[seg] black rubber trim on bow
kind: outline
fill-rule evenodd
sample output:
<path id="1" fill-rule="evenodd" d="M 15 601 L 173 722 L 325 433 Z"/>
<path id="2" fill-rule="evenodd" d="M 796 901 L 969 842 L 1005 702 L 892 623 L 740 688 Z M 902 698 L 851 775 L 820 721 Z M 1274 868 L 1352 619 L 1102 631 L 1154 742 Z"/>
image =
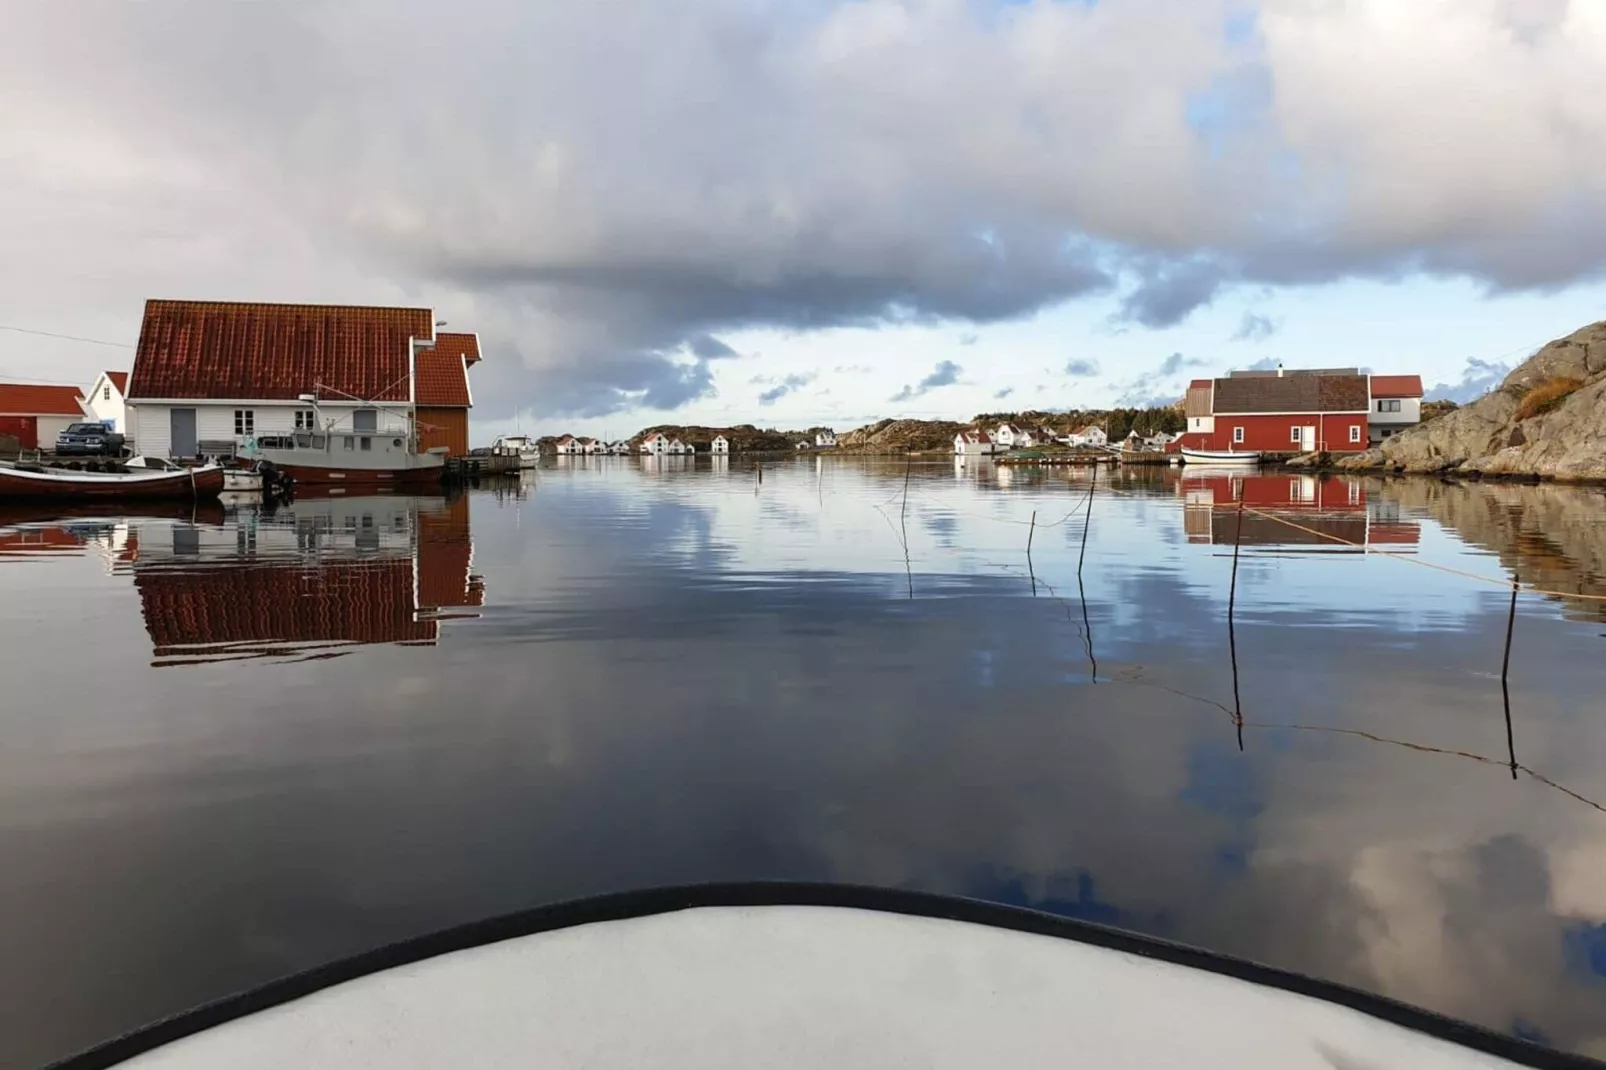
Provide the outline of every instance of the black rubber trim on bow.
<path id="1" fill-rule="evenodd" d="M 1420 1033 L 1541 1070 L 1606 1070 L 1606 1063 L 1540 1046 L 1367 992 L 1261 964 L 1123 930 L 1013 906 L 912 891 L 839 884 L 784 882 L 749 882 L 681 886 L 599 895 L 525 910 L 394 943 L 280 979 L 190 1010 L 111 1040 L 53 1064 L 47 1070 L 98 1070 L 217 1026 L 354 979 L 446 954 L 520 937 L 592 923 L 643 917 L 699 907 L 774 906 L 829 906 L 951 920 L 1069 940 L 1138 955 L 1326 1001 Z"/>

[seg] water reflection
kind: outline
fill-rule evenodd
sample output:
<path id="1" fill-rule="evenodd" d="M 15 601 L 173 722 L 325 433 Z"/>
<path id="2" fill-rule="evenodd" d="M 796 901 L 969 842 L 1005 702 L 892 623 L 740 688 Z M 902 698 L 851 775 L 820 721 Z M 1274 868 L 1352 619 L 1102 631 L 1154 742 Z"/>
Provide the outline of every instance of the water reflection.
<path id="1" fill-rule="evenodd" d="M 0 1062 L 28 1065 L 219 994 L 442 925 L 575 895 L 680 882 L 782 878 L 852 881 L 971 895 L 1106 921 L 1336 979 L 1564 1047 L 1605 1052 L 1606 766 L 1599 744 L 1599 625 L 1578 622 L 1584 603 L 1524 592 L 1516 609 L 1508 690 L 1500 681 L 1513 569 L 1557 587 L 1597 585 L 1606 536 L 1600 495 L 1568 489 L 1335 480 L 1140 469 L 1092 471 L 996 467 L 810 457 L 754 469 L 750 461 L 577 459 L 457 501 L 304 501 L 281 513 L 35 520 L 62 549 L 0 553 L 0 916 L 14 918 L 0 963 Z M 1326 552 L 1282 524 L 1247 530 L 1235 580 L 1226 530 L 1196 522 L 1203 491 L 1230 521 L 1247 508 L 1411 556 Z M 30 670 L 69 651 L 93 650 L 93 670 L 70 681 Z"/>
<path id="2" fill-rule="evenodd" d="M 1183 502 L 1183 526 L 1189 543 L 1275 547 L 1301 552 L 1361 553 L 1371 546 L 1397 552 L 1407 551 L 1420 541 L 1420 523 L 1403 515 L 1398 501 L 1367 493 L 1366 481 L 1300 473 L 1265 473 L 1190 465 L 1184 469 L 1175 486 Z"/>
<path id="3" fill-rule="evenodd" d="M 330 657 L 368 643 L 432 644 L 438 640 L 443 618 L 474 615 L 465 610 L 483 605 L 483 581 L 472 572 L 473 552 L 466 500 L 334 496 L 303 498 L 270 510 L 248 505 L 233 512 L 228 523 L 132 518 L 116 550 L 118 571 L 132 576 L 158 666 L 251 657 Z"/>

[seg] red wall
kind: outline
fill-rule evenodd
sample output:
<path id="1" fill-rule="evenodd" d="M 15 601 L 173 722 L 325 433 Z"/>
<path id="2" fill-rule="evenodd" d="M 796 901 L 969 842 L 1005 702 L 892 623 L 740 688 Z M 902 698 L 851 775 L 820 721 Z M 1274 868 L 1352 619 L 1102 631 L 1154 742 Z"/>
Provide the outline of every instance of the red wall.
<path id="1" fill-rule="evenodd" d="M 38 447 L 37 434 L 37 417 L 12 417 L 0 416 L 0 433 L 17 437 L 20 441 L 20 449 L 33 449 Z"/>
<path id="2" fill-rule="evenodd" d="M 1256 414 L 1252 415 L 1216 415 L 1214 433 L 1187 432 L 1181 441 L 1186 446 L 1199 449 L 1285 452 L 1300 453 L 1300 445 L 1290 439 L 1291 427 L 1316 426 L 1317 448 L 1335 452 L 1359 452 L 1368 448 L 1367 413 L 1330 413 L 1317 415 Z M 1244 442 L 1233 442 L 1233 429 L 1240 426 L 1245 429 Z M 1359 442 L 1350 442 L 1350 427 L 1359 427 Z"/>

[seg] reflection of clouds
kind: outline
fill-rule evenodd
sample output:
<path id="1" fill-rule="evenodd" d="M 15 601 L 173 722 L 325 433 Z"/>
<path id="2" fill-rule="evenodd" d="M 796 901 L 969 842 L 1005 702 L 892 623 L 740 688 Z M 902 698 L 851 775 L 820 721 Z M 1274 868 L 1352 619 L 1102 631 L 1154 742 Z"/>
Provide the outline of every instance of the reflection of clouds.
<path id="1" fill-rule="evenodd" d="M 1232 697 L 1223 612 L 1229 562 L 1154 534 L 1181 527 L 1172 496 L 1095 498 L 1086 580 L 1101 682 L 1090 684 L 1074 573 L 1080 521 L 1038 533 L 1033 562 L 1052 592 L 1033 600 L 1024 574 L 1025 519 L 1069 514 L 1082 490 L 1067 482 L 996 488 L 953 478 L 947 464 L 914 469 L 909 521 L 918 597 L 905 599 L 901 553 L 877 505 L 897 516 L 903 467 L 831 461 L 821 497 L 812 464 L 768 471 L 758 494 L 750 474 L 547 470 L 527 502 L 473 498 L 474 567 L 497 597 L 432 649 L 377 648 L 282 673 L 243 663 L 186 673 L 219 702 L 143 669 L 138 600 L 80 558 L 38 564 L 93 610 L 74 630 L 107 650 L 105 668 L 66 710 L 19 675 L 25 707 L 49 708 L 0 748 L 0 909 L 33 922 L 0 970 L 0 1037 L 28 1064 L 204 998 L 373 944 L 502 910 L 595 891 L 717 879 L 827 878 L 974 895 L 1104 920 L 1360 985 L 1502 1029 L 1531 1028 L 1572 1047 L 1597 1042 L 1599 982 L 1577 966 L 1591 926 L 1606 919 L 1606 839 L 1598 812 L 1504 768 L 1347 736 L 1253 725 L 1331 726 L 1449 750 L 1504 754 L 1497 670 L 1504 607 L 1476 596 L 1435 631 L 1396 628 L 1410 594 L 1376 586 L 1390 562 L 1319 585 L 1291 574 L 1331 562 L 1259 562 L 1242 576 L 1238 639 L 1247 729 L 1243 754 L 1218 703 Z M 1594 639 L 1536 600 L 1520 617 L 1513 687 L 1518 759 L 1583 795 L 1606 796 L 1593 729 Z M 66 627 L 19 634 L 0 660 L 18 672 Z M 98 954 L 92 977 L 58 954 L 63 932 Z M 44 997 L 57 1009 L 44 1027 L 24 1028 Z"/>

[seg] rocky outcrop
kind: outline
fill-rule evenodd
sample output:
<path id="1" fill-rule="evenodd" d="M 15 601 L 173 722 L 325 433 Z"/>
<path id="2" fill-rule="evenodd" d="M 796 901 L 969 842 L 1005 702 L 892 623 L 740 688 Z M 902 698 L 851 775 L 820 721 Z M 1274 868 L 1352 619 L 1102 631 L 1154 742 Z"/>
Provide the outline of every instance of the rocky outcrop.
<path id="1" fill-rule="evenodd" d="M 886 419 L 847 433 L 839 438 L 839 449 L 848 452 L 901 454 L 928 451 L 952 451 L 954 437 L 969 425 L 954 422 L 938 421 Z"/>
<path id="2" fill-rule="evenodd" d="M 1339 462 L 1341 468 L 1382 468 L 1408 472 L 1453 472 L 1458 474 L 1535 477 L 1573 481 L 1606 481 L 1606 322 L 1600 322 L 1548 344 L 1511 373 L 1496 390 L 1477 401 L 1392 438 L 1380 447 Z M 1532 413 L 1522 405 L 1531 392 L 1563 380 L 1576 380 L 1583 384 L 1551 406 Z"/>

